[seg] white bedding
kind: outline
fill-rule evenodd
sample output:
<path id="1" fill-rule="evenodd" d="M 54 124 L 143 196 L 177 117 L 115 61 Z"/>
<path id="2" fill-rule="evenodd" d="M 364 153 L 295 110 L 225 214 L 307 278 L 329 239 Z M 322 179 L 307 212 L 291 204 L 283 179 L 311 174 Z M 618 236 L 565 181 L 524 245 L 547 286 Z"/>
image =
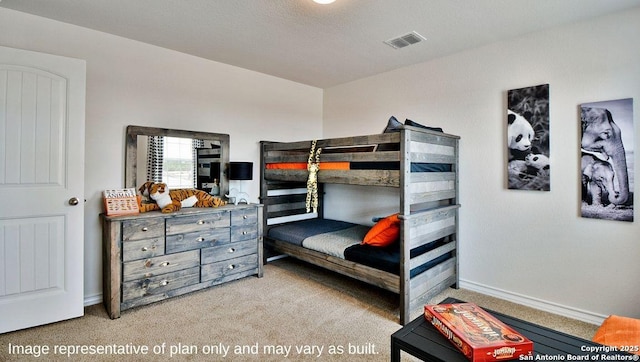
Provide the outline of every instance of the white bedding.
<path id="1" fill-rule="evenodd" d="M 309 237 L 303 240 L 302 245 L 306 248 L 344 259 L 344 250 L 350 246 L 361 243 L 370 227 L 358 225 L 346 229 L 317 235 Z"/>

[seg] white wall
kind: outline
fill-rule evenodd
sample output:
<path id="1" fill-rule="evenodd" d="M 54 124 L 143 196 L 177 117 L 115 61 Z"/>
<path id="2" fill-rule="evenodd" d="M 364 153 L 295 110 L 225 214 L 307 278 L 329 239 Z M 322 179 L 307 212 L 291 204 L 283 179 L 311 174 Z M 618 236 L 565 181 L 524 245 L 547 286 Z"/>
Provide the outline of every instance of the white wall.
<path id="1" fill-rule="evenodd" d="M 406 118 L 428 125 L 444 127 L 445 132 L 461 135 L 460 170 L 460 258 L 462 286 L 594 322 L 609 314 L 617 314 L 640 317 L 638 278 L 640 274 L 640 227 L 637 220 L 633 223 L 585 219 L 579 216 L 580 185 L 579 144 L 580 132 L 578 108 L 580 103 L 633 97 L 636 124 L 640 113 L 640 8 L 630 12 L 600 18 L 499 43 L 327 89 L 324 94 L 324 138 L 381 132 L 391 114 L 402 121 Z M 510 89 L 537 85 L 550 83 L 551 192 L 543 192 L 507 190 L 505 184 L 506 92 Z M 330 199 L 325 212 L 345 219 L 344 196 Z M 355 219 L 364 218 L 366 210 L 350 210 Z M 636 125 L 634 149 L 638 149 L 639 132 Z M 389 196 L 376 194 L 378 198 L 397 203 Z M 352 197 L 355 203 L 370 196 Z M 385 208 L 377 206 L 371 213 L 375 214 Z M 428 41 L 416 46 L 430 46 Z"/>
<path id="2" fill-rule="evenodd" d="M 0 45 L 84 59 L 87 63 L 85 198 L 85 303 L 100 303 L 102 290 L 101 234 L 98 215 L 102 211 L 101 190 L 124 186 L 124 138 L 127 124 L 225 133 L 230 135 L 230 160 L 235 161 L 254 161 L 254 181 L 241 187 L 256 199 L 259 192 L 259 140 L 284 141 L 317 137 L 321 134 L 322 104 L 322 90 L 254 72 L 107 34 L 14 11 L 0 8 Z"/>

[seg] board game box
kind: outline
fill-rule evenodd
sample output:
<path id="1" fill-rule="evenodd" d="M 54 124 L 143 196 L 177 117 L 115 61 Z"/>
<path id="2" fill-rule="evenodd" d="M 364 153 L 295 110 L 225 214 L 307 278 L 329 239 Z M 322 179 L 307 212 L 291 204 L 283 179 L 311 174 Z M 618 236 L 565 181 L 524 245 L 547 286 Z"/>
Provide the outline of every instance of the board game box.
<path id="1" fill-rule="evenodd" d="M 472 303 L 455 303 L 451 304 L 424 305 L 425 318 L 471 361 L 476 362 L 489 362 L 513 359 L 517 359 L 521 356 L 527 356 L 533 354 L 533 342 L 503 323 L 481 308 Z"/>

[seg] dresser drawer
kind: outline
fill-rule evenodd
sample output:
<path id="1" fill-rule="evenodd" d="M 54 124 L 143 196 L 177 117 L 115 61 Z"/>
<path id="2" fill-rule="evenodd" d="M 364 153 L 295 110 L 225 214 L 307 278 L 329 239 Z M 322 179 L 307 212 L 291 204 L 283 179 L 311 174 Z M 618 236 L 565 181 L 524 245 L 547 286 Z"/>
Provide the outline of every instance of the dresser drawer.
<path id="1" fill-rule="evenodd" d="M 152 295 L 161 294 L 171 290 L 199 283 L 200 275 L 200 268 L 195 267 L 187 269 L 173 272 L 123 283 L 123 289 L 122 296 L 124 302 Z"/>
<path id="2" fill-rule="evenodd" d="M 200 250 L 193 250 L 174 254 L 159 256 L 151 258 L 127 262 L 123 263 L 123 281 L 129 281 L 137 279 L 145 278 L 189 268 L 200 265 Z"/>
<path id="3" fill-rule="evenodd" d="M 163 218 L 153 218 L 155 219 L 132 220 L 122 222 L 122 241 L 133 240 L 138 240 L 151 238 L 164 236 L 164 231 L 165 227 Z"/>
<path id="4" fill-rule="evenodd" d="M 233 274 L 256 269 L 257 271 L 258 265 L 257 254 L 247 255 L 248 256 L 239 257 L 219 262 L 203 265 L 201 269 L 201 278 L 202 282 L 218 279 Z"/>
<path id="5" fill-rule="evenodd" d="M 231 242 L 235 242 L 247 240 L 252 239 L 256 239 L 258 231 L 257 225 L 253 224 L 254 225 L 236 226 L 231 227 Z"/>
<path id="6" fill-rule="evenodd" d="M 238 257 L 257 253 L 257 243 L 255 239 L 246 241 L 228 244 L 215 247 L 207 248 L 202 249 L 202 264 L 208 264 Z"/>
<path id="7" fill-rule="evenodd" d="M 233 226 L 248 225 L 252 224 L 254 225 L 258 222 L 257 217 L 257 212 L 255 208 L 246 208 L 248 209 L 234 210 L 231 213 L 231 225 Z"/>
<path id="8" fill-rule="evenodd" d="M 155 256 L 162 255 L 165 253 L 165 245 L 162 237 L 156 237 L 156 238 L 133 241 L 127 241 L 123 242 L 123 252 L 122 256 L 124 262 L 140 259 L 151 258 Z"/>
<path id="9" fill-rule="evenodd" d="M 205 214 L 185 216 L 173 218 L 166 221 L 166 234 L 170 235 L 186 233 L 203 230 L 221 227 L 230 227 L 230 212 L 227 210 L 221 210 L 221 211 Z"/>
<path id="10" fill-rule="evenodd" d="M 167 235 L 166 240 L 166 253 L 173 253 L 179 251 L 189 250 L 215 246 L 230 243 L 230 230 L 227 226 L 222 228 L 209 229 L 190 233 L 171 235 Z"/>

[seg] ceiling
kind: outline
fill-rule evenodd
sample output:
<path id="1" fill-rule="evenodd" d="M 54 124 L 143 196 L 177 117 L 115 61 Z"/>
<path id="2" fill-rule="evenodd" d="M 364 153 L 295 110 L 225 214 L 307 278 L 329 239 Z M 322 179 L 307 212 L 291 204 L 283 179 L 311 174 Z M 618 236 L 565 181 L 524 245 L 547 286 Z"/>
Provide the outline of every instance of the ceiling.
<path id="1" fill-rule="evenodd" d="M 640 6 L 640 0 L 351 0 L 339 0 L 329 5 L 320 5 L 308 0 L 0 0 L 0 6 L 97 30 L 317 87 L 325 88 L 469 49 L 557 26 L 629 9 Z M 414 31 L 425 37 L 425 41 L 400 49 L 391 48 L 383 42 L 405 34 Z"/>

